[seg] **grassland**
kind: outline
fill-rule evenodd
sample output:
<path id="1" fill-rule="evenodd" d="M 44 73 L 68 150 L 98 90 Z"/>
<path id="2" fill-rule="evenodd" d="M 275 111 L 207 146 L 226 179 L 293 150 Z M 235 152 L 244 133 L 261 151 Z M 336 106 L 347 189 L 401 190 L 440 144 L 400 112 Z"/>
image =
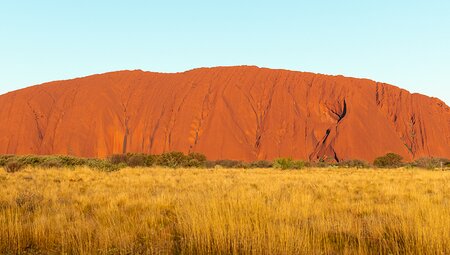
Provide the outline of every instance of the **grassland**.
<path id="1" fill-rule="evenodd" d="M 197 169 L 127 168 L 120 171 L 107 173 L 83 167 L 72 169 L 48 169 L 30 168 L 14 173 L 7 173 L 0 168 L 0 254 L 231 254 L 450 254 L 450 171 L 400 170 L 315 169 L 288 171 L 269 169 Z"/>

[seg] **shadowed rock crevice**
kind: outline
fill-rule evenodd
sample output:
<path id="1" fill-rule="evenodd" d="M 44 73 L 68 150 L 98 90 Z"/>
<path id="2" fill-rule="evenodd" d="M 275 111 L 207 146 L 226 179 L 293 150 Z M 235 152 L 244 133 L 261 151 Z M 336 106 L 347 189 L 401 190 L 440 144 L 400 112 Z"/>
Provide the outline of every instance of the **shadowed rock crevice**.
<path id="1" fill-rule="evenodd" d="M 124 132 L 122 147 L 122 152 L 123 154 L 127 153 L 129 140 L 130 132 L 130 126 L 129 124 L 131 117 L 129 114 L 129 105 L 133 95 L 135 91 L 134 86 L 129 85 L 126 90 L 127 93 L 128 91 L 128 96 L 126 100 L 122 100 L 121 104 L 123 113 L 122 112 L 123 116 L 120 118 Z M 126 95 L 125 93 L 124 96 Z"/>
<path id="2" fill-rule="evenodd" d="M 326 133 L 321 143 L 321 144 L 325 144 L 330 134 L 331 130 L 329 128 L 328 130 L 327 128 Z"/>
<path id="3" fill-rule="evenodd" d="M 130 133 L 129 124 L 128 126 L 129 120 L 129 118 L 130 117 L 126 116 L 124 122 L 124 127 L 125 129 L 123 141 L 123 145 L 122 152 L 123 154 L 127 153 L 127 149 L 128 139 Z"/>
<path id="4" fill-rule="evenodd" d="M 310 160 L 315 160 L 326 159 L 333 160 L 339 162 L 340 160 L 334 147 L 335 142 L 338 137 L 340 125 L 344 119 L 347 115 L 348 110 L 347 105 L 347 101 L 344 99 L 342 104 L 338 103 L 341 101 L 337 101 L 334 105 L 338 106 L 331 107 L 327 106 L 327 108 L 331 114 L 336 119 L 336 123 L 327 129 L 323 138 L 316 145 L 314 149 L 312 154 L 308 155 Z M 343 129 L 342 132 L 346 132 Z"/>
<path id="5" fill-rule="evenodd" d="M 410 118 L 408 122 L 408 129 L 407 136 L 405 140 L 405 146 L 407 147 L 409 152 L 410 152 L 414 157 L 417 149 L 416 132 L 416 115 L 413 113 Z"/>
<path id="6" fill-rule="evenodd" d="M 313 160 L 311 161 L 317 160 L 323 157 L 323 152 L 325 148 L 331 132 L 331 129 L 327 129 L 325 132 L 325 134 L 322 139 L 317 142 L 313 151 L 309 156 L 309 160 Z"/>
<path id="7" fill-rule="evenodd" d="M 380 105 L 381 104 L 381 100 L 382 94 L 381 96 L 380 86 L 382 86 L 378 83 L 376 83 L 376 88 L 375 97 L 376 105 Z"/>
<path id="8" fill-rule="evenodd" d="M 29 100 L 27 103 L 27 104 L 33 116 L 33 120 L 37 130 L 37 136 L 41 144 L 44 138 L 44 132 L 39 121 L 39 115 L 35 109 L 32 106 Z"/>
<path id="9" fill-rule="evenodd" d="M 337 123 L 338 123 L 346 116 L 347 112 L 347 104 L 345 99 L 344 98 L 342 105 L 341 106 L 340 102 L 335 103 L 339 106 L 326 106 L 329 111 L 330 111 L 331 115 L 337 119 Z"/>
<path id="10" fill-rule="evenodd" d="M 337 155 L 336 151 L 334 150 L 333 149 L 334 159 L 336 162 L 340 162 L 339 157 Z"/>
<path id="11" fill-rule="evenodd" d="M 194 151 L 200 140 L 201 133 L 205 123 L 207 120 L 209 116 L 211 108 L 212 94 L 213 93 L 211 85 L 209 83 L 207 93 L 203 96 L 203 99 L 201 107 L 201 111 L 198 118 L 195 121 L 197 125 L 195 126 L 194 127 L 190 132 L 194 134 L 194 138 L 193 141 L 189 147 L 189 152 L 190 152 Z"/>
<path id="12" fill-rule="evenodd" d="M 338 115 L 338 123 L 341 122 L 346 115 L 347 113 L 347 104 L 345 98 L 343 102 L 342 112 L 339 114 Z"/>
<path id="13" fill-rule="evenodd" d="M 162 108 L 159 115 L 156 119 L 155 124 L 154 122 L 153 127 L 149 140 L 149 152 L 151 152 L 153 151 L 153 147 L 156 135 L 157 132 L 160 126 L 161 121 L 166 111 L 165 105 L 162 105 Z"/>
<path id="14" fill-rule="evenodd" d="M 264 102 L 266 102 L 265 107 L 264 105 L 261 112 L 260 110 L 256 116 L 256 128 L 256 132 L 254 148 L 255 148 L 255 153 L 257 157 L 260 151 L 262 135 L 263 135 L 267 117 L 268 116 L 271 109 L 273 99 L 275 91 L 277 80 L 275 80 L 272 84 L 272 85 L 269 91 L 268 98 L 265 98 Z"/>

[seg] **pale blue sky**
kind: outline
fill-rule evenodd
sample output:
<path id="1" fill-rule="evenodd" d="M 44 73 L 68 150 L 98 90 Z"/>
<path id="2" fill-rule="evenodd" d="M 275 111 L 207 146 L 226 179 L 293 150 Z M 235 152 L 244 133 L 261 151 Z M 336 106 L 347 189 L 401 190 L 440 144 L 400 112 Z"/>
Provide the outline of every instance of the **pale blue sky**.
<path id="1" fill-rule="evenodd" d="M 367 78 L 396 85 L 409 90 L 440 98 L 450 104 L 450 0 L 388 0 L 244 1 L 155 1 L 69 0 L 5 1 L 0 6 L 0 93 L 48 81 L 78 77 L 92 74 L 125 69 L 141 69 L 149 71 L 174 72 L 205 66 L 232 65 L 251 65 Z"/>

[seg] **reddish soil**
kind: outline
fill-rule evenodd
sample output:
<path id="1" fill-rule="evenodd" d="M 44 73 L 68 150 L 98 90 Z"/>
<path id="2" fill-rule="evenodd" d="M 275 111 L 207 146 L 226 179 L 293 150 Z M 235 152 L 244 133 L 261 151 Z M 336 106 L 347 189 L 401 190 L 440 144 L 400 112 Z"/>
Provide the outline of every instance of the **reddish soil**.
<path id="1" fill-rule="evenodd" d="M 409 92 L 393 86 L 368 80 L 281 70 L 243 66 L 233 67 L 201 68 L 182 73 L 168 74 L 137 71 L 123 71 L 90 76 L 83 78 L 48 83 L 5 94 L 0 96 L 0 154 L 67 154 L 86 157 L 104 157 L 111 154 L 130 152 L 160 153 L 169 151 L 202 152 L 210 159 L 268 160 L 279 157 L 314 160 L 322 158 L 333 160 L 361 159 L 369 161 L 388 152 L 398 153 L 408 160 L 423 157 L 450 157 L 450 109 L 445 103 L 435 98 Z"/>

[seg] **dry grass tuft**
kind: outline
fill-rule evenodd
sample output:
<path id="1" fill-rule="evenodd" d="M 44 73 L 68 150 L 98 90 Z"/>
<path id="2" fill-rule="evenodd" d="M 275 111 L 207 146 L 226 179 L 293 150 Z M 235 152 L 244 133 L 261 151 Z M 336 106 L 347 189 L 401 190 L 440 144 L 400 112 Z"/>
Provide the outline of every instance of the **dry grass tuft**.
<path id="1" fill-rule="evenodd" d="M 415 170 L 324 170 L 314 169 L 298 171 L 264 170 L 195 170 L 181 169 L 177 170 L 157 168 L 149 169 L 129 169 L 108 173 L 82 168 L 73 170 L 29 168 L 13 174 L 0 170 L 0 254 L 58 254 L 62 253 L 79 254 L 283 254 L 450 254 L 450 172 Z"/>

